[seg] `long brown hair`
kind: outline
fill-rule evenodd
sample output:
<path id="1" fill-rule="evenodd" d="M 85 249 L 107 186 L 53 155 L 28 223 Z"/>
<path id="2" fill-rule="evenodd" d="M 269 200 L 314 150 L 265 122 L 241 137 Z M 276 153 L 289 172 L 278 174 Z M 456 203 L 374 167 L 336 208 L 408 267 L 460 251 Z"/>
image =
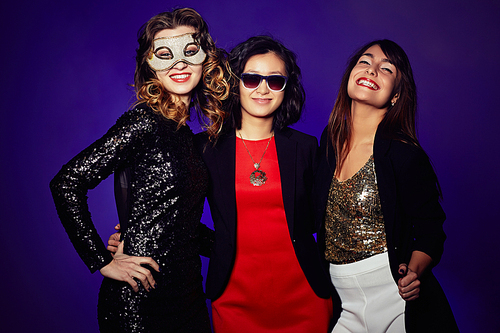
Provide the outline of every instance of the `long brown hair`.
<path id="1" fill-rule="evenodd" d="M 140 28 L 138 35 L 139 47 L 136 51 L 136 66 L 134 84 L 138 104 L 145 102 L 154 110 L 169 119 L 176 121 L 179 129 L 190 118 L 189 107 L 193 106 L 203 116 L 204 126 L 210 138 L 215 138 L 220 133 L 226 114 L 222 109 L 221 101 L 228 98 L 230 90 L 229 79 L 231 74 L 227 59 L 227 53 L 223 50 L 217 48 L 208 31 L 208 26 L 201 16 L 194 10 L 190 8 L 182 8 L 167 12 L 161 13 L 153 17 Z M 195 29 L 194 39 L 199 42 L 207 56 L 202 65 L 203 71 L 202 78 L 193 91 L 191 105 L 187 106 L 164 89 L 162 83 L 157 79 L 155 71 L 151 69 L 146 59 L 150 54 L 154 36 L 160 31 L 166 29 L 174 29 L 180 26 L 189 26 Z"/>
<path id="2" fill-rule="evenodd" d="M 360 57 L 365 53 L 367 49 L 375 45 L 379 46 L 385 55 L 397 69 L 397 79 L 392 96 L 398 94 L 398 99 L 394 106 L 389 105 L 383 119 L 379 125 L 379 129 L 385 136 L 410 143 L 420 147 L 417 137 L 415 124 L 416 120 L 417 98 L 416 87 L 413 76 L 413 72 L 408 57 L 404 51 L 399 45 L 392 41 L 385 39 L 371 42 L 362 47 L 350 57 L 347 67 L 343 75 L 337 98 L 329 119 L 328 126 L 328 143 L 333 145 L 334 150 L 337 163 L 337 170 L 340 170 L 349 152 L 352 132 L 352 118 L 351 107 L 352 99 L 349 97 L 347 89 L 350 73 L 357 63 Z"/>

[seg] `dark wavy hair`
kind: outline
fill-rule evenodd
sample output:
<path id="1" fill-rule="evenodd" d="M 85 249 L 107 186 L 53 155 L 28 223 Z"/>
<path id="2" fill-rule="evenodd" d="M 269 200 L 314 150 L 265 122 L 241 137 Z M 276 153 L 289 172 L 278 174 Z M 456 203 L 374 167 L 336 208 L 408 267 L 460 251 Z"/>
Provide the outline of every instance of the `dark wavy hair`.
<path id="1" fill-rule="evenodd" d="M 284 100 L 275 112 L 273 122 L 273 128 L 281 129 L 295 123 L 300 119 L 305 99 L 305 92 L 301 82 L 301 72 L 296 62 L 296 57 L 294 53 L 285 47 L 282 43 L 270 36 L 254 36 L 234 47 L 230 53 L 229 58 L 230 67 L 233 73 L 236 78 L 231 85 L 231 95 L 227 102 L 225 109 L 230 112 L 229 125 L 233 129 L 241 129 L 241 108 L 239 92 L 239 80 L 247 62 L 252 56 L 261 54 L 272 53 L 276 54 L 285 63 L 286 73 L 288 80 L 284 92 Z"/>
<path id="2" fill-rule="evenodd" d="M 190 8 L 182 8 L 167 12 L 163 12 L 153 17 L 140 28 L 138 35 L 139 47 L 136 51 L 136 67 L 134 79 L 134 86 L 138 100 L 136 104 L 145 102 L 154 110 L 167 118 L 178 122 L 178 127 L 184 125 L 190 116 L 189 107 L 193 106 L 203 116 L 199 118 L 204 122 L 204 126 L 211 139 L 217 136 L 221 129 L 227 114 L 222 108 L 222 100 L 227 99 L 230 93 L 230 79 L 231 75 L 226 52 L 217 48 L 208 31 L 208 26 L 201 16 L 194 10 Z M 203 70 L 202 78 L 193 91 L 191 105 L 187 106 L 165 90 L 157 78 L 154 70 L 150 68 L 147 59 L 150 54 L 154 37 L 159 31 L 166 29 L 174 29 L 180 26 L 189 26 L 195 29 L 194 39 L 200 43 L 207 56 L 202 65 Z"/>
<path id="3" fill-rule="evenodd" d="M 341 168 L 349 152 L 349 145 L 351 137 L 352 116 L 351 111 L 351 106 L 352 100 L 349 96 L 347 90 L 350 73 L 366 50 L 375 45 L 379 46 L 385 55 L 397 69 L 397 75 L 396 82 L 391 96 L 398 94 L 398 99 L 394 106 L 390 105 L 388 100 L 388 108 L 379 126 L 379 130 L 387 137 L 410 143 L 420 147 L 416 133 L 416 126 L 417 94 L 412 69 L 408 57 L 402 48 L 394 42 L 386 39 L 373 41 L 363 46 L 349 58 L 347 67 L 342 78 L 337 98 L 329 119 L 328 130 L 329 142 L 333 145 L 338 163 L 337 171 Z"/>

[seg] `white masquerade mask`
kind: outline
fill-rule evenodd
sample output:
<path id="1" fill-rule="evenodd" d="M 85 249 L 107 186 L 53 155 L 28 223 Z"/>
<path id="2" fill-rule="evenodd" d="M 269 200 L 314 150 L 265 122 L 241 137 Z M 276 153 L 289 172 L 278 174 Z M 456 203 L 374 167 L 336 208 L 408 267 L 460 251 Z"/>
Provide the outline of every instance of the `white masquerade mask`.
<path id="1" fill-rule="evenodd" d="M 205 59 L 206 54 L 198 43 L 194 40 L 192 32 L 182 35 L 170 37 L 162 37 L 153 40 L 153 47 L 147 60 L 150 67 L 156 71 L 161 71 L 168 70 L 180 62 L 184 62 L 191 65 L 197 65 L 202 64 Z"/>

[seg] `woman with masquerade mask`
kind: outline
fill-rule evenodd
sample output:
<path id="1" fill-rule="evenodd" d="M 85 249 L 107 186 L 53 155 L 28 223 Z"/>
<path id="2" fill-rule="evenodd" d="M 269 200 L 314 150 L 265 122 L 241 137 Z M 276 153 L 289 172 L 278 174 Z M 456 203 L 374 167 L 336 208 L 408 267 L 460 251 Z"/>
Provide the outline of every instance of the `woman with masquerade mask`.
<path id="1" fill-rule="evenodd" d="M 337 99 L 328 124 L 321 137 L 318 167 L 315 180 L 315 192 L 316 215 L 321 226 L 318 236 L 318 241 L 328 262 L 332 282 L 342 303 L 342 311 L 333 332 L 458 332 L 451 309 L 443 292 L 431 270 L 441 259 L 445 237 L 442 225 L 446 217 L 439 203 L 440 189 L 429 159 L 417 140 L 415 129 L 416 89 L 412 71 L 407 55 L 396 43 L 388 40 L 379 40 L 367 44 L 352 56 L 342 79 Z"/>
<path id="2" fill-rule="evenodd" d="M 211 332 L 202 284 L 200 253 L 208 252 L 212 245 L 213 233 L 200 222 L 208 180 L 208 172 L 193 144 L 193 134 L 186 123 L 192 106 L 207 119 L 207 134 L 213 141 L 220 131 L 224 118 L 221 103 L 229 94 L 228 73 L 224 53 L 216 48 L 200 15 L 192 9 L 186 8 L 162 13 L 150 19 L 140 30 L 136 60 L 135 87 L 138 100 L 130 111 L 126 112 L 106 134 L 63 166 L 50 185 L 59 216 L 76 250 L 91 272 L 99 270 L 104 278 L 99 294 L 98 317 L 101 332 Z M 114 257 L 107 251 L 91 220 L 86 199 L 87 191 L 95 187 L 113 172 L 121 178 L 119 184 L 130 184 L 117 190 L 117 197 L 123 241 Z"/>
<path id="3" fill-rule="evenodd" d="M 215 229 L 215 245 L 210 259 L 206 287 L 207 296 L 212 300 L 212 317 L 215 332 L 327 332 L 330 322 L 332 309 L 330 285 L 313 237 L 314 228 L 312 219 L 311 194 L 313 179 L 313 163 L 317 148 L 316 138 L 286 127 L 300 120 L 305 96 L 294 54 L 277 41 L 268 36 L 257 36 L 239 44 L 229 53 L 232 72 L 241 80 L 232 85 L 232 94 L 226 109 L 230 114 L 223 133 L 213 145 L 207 133 L 196 134 L 197 144 L 210 173 L 208 199 Z"/>

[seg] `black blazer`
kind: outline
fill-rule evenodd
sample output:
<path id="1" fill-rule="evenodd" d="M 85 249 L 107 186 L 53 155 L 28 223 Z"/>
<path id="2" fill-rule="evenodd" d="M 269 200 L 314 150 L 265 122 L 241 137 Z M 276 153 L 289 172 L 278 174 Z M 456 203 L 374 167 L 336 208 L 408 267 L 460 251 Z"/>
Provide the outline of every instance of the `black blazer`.
<path id="1" fill-rule="evenodd" d="M 327 273 L 324 269 L 320 255 L 313 235 L 314 231 L 314 225 L 312 215 L 311 194 L 313 182 L 313 166 L 317 149 L 317 138 L 289 128 L 281 130 L 275 130 L 275 140 L 281 178 L 282 193 L 285 211 L 290 237 L 299 263 L 309 283 L 314 291 L 319 297 L 326 298 L 331 296 L 331 286 Z M 209 142 L 206 133 L 200 133 L 196 135 L 195 142 L 209 170 L 210 180 L 208 199 L 215 230 L 215 242 L 209 264 L 206 286 L 207 297 L 213 300 L 217 299 L 223 292 L 229 280 L 235 260 L 236 242 L 236 227 L 237 221 L 235 191 L 235 162 L 236 136 L 234 130 L 220 136 L 215 147 Z"/>
<path id="2" fill-rule="evenodd" d="M 395 281 L 399 279 L 398 268 L 400 263 L 408 263 L 414 250 L 419 250 L 429 255 L 433 260 L 431 266 L 435 266 L 441 258 L 444 242 L 446 237 L 442 226 L 446 216 L 439 202 L 439 192 L 437 188 L 437 179 L 428 157 L 421 148 L 385 136 L 379 128 L 375 137 L 373 152 L 378 186 L 385 226 L 390 267 Z M 429 267 L 420 279 L 421 283 L 420 295 L 418 299 L 406 303 L 405 318 L 407 332 L 454 332 L 458 331 L 451 309 L 443 292 Z M 335 156 L 332 145 L 327 143 L 326 128 L 321 137 L 317 171 L 315 177 L 314 195 L 316 223 L 319 227 L 318 240 L 320 247 L 324 252 L 325 237 L 324 218 L 329 189 L 336 166 Z"/>

